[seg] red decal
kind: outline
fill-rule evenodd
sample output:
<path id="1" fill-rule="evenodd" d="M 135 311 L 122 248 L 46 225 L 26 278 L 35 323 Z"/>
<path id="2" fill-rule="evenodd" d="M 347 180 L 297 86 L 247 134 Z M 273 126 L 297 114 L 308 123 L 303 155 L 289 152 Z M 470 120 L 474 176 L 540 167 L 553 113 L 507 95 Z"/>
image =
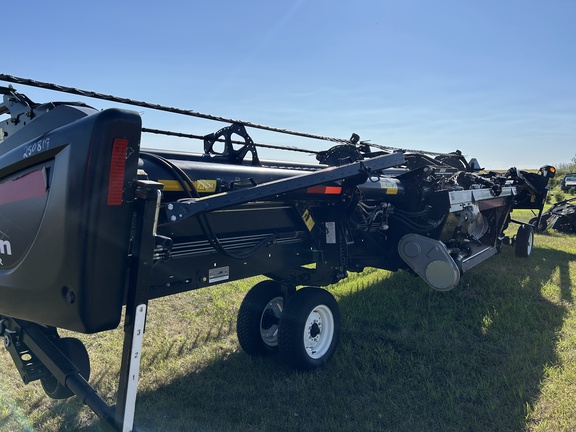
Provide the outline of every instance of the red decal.
<path id="1" fill-rule="evenodd" d="M 342 191 L 342 187 L 338 186 L 314 186 L 307 189 L 307 193 L 314 194 L 326 194 L 337 195 L 341 193 Z"/>
<path id="2" fill-rule="evenodd" d="M 38 170 L 0 184 L 0 205 L 21 201 L 29 199 L 42 197 L 47 194 L 47 186 L 45 174 L 43 170 Z"/>

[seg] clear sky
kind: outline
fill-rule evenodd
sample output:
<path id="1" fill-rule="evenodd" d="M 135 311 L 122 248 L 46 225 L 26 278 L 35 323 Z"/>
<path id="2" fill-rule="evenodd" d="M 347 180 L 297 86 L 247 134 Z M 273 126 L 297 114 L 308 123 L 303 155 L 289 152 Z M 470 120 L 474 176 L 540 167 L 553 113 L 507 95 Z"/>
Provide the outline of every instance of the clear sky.
<path id="1" fill-rule="evenodd" d="M 124 1 L 120 0 L 28 2 L 2 0 L 0 73 L 44 81 L 288 129 L 346 139 L 355 131 L 361 138 L 381 145 L 446 152 L 458 149 L 487 168 L 537 168 L 542 165 L 569 162 L 576 153 L 576 0 L 296 0 Z M 224 124 L 137 109 L 143 113 L 144 127 L 175 130 L 203 135 L 221 128 Z M 254 140 L 319 150 L 331 146 L 326 142 L 249 130 Z M 143 147 L 169 146 L 201 151 L 201 142 L 144 135 Z M 82 100 L 78 97 L 16 85 L 17 90 L 40 102 L 51 100 Z M 313 156 L 280 152 L 268 157 L 314 162 Z M 97 109 L 112 105 L 104 101 L 88 100 Z"/>

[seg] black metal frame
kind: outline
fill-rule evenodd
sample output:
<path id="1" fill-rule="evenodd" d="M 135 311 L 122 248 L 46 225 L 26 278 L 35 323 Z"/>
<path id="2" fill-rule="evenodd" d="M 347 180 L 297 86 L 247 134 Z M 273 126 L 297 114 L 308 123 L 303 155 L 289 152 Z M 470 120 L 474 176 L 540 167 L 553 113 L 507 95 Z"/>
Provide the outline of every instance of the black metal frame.
<path id="1" fill-rule="evenodd" d="M 96 391 L 82 376 L 77 366 L 63 354 L 54 342 L 59 337 L 55 328 L 7 317 L 0 321 L 0 334 L 5 334 L 5 346 L 11 354 L 25 383 L 51 375 L 68 388 L 85 404 L 89 406 L 111 431 L 134 431 L 133 426 L 143 333 L 145 329 L 148 301 L 154 297 L 150 290 L 150 283 L 155 255 L 165 248 L 167 239 L 156 235 L 163 184 L 156 182 L 139 180 L 137 184 L 135 197 L 134 222 L 129 273 L 127 284 L 123 350 L 116 406 L 112 408 L 98 395 Z M 318 172 L 281 180 L 238 193 L 234 192 L 181 203 L 174 203 L 173 209 L 188 217 L 247 202 L 263 197 L 278 196 L 303 188 L 344 178 L 353 183 L 362 182 L 370 172 L 396 165 L 403 161 L 403 154 L 396 153 L 340 167 L 330 168 Z M 25 351 L 28 361 L 21 361 Z M 353 181 L 358 176 L 362 179 Z"/>

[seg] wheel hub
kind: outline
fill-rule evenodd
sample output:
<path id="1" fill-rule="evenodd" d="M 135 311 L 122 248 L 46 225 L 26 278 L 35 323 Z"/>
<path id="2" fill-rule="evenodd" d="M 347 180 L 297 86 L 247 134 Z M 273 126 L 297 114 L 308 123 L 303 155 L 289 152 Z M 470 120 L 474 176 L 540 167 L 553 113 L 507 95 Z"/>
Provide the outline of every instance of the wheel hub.
<path id="1" fill-rule="evenodd" d="M 334 334 L 334 326 L 332 313 L 329 308 L 324 305 L 319 305 L 309 314 L 304 334 L 304 340 L 305 348 L 311 358 L 319 358 L 328 350 Z"/>
<path id="2" fill-rule="evenodd" d="M 319 336 L 321 332 L 321 321 L 315 320 L 309 328 L 309 334 L 311 339 L 315 341 L 317 341 Z"/>
<path id="3" fill-rule="evenodd" d="M 271 347 L 277 346 L 278 342 L 277 341 L 280 317 L 282 315 L 283 307 L 283 297 L 276 297 L 269 302 L 263 312 L 260 321 L 260 334 L 262 339 L 265 344 Z"/>
<path id="4" fill-rule="evenodd" d="M 279 324 L 279 317 L 275 314 L 273 310 L 269 309 L 266 309 L 263 314 L 262 318 L 262 322 L 261 326 L 263 330 L 269 330 L 271 327 Z"/>

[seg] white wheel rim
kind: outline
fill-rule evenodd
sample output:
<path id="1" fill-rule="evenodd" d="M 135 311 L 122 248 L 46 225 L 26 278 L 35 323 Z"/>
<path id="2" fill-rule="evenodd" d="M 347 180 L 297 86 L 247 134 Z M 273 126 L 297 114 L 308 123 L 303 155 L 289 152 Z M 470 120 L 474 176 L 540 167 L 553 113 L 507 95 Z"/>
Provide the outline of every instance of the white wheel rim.
<path id="1" fill-rule="evenodd" d="M 265 307 L 260 319 L 260 334 L 262 339 L 265 344 L 271 347 L 276 347 L 278 344 L 278 325 L 279 319 L 283 311 L 283 297 L 279 296 L 271 300 Z"/>
<path id="2" fill-rule="evenodd" d="M 335 328 L 333 315 L 329 307 L 323 305 L 319 305 L 312 310 L 307 318 L 304 330 L 303 339 L 305 349 L 308 356 L 314 359 L 318 359 L 325 355 L 329 349 L 334 336 L 334 328 Z"/>
<path id="3" fill-rule="evenodd" d="M 528 237 L 527 251 L 527 255 L 530 255 L 532 250 L 533 244 L 534 235 L 531 231 Z"/>

